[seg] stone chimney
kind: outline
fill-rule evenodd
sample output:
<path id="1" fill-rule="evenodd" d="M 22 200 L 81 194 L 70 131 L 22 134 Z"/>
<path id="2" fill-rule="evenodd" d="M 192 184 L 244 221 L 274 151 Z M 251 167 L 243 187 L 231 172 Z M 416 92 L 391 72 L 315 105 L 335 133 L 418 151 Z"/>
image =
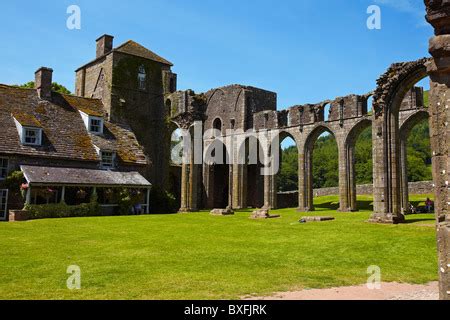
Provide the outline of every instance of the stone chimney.
<path id="1" fill-rule="evenodd" d="M 38 95 L 41 99 L 45 99 L 47 100 L 51 99 L 52 85 L 52 78 L 53 70 L 49 68 L 43 67 L 42 67 L 35 72 L 35 88 L 37 91 Z"/>
<path id="2" fill-rule="evenodd" d="M 113 50 L 113 41 L 114 37 L 106 34 L 96 40 L 96 58 L 102 57 L 103 56 Z"/>

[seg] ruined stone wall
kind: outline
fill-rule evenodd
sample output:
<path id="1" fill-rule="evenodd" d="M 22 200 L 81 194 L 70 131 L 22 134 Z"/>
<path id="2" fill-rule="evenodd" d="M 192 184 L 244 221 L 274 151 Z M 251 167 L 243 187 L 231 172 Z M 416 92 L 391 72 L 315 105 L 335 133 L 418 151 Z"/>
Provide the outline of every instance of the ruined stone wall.
<path id="1" fill-rule="evenodd" d="M 226 130 L 233 129 L 241 129 L 245 131 L 255 126 L 253 115 L 261 111 L 276 111 L 276 94 L 268 91 L 256 88 L 237 85 L 232 85 L 211 90 L 205 93 L 206 99 L 205 121 L 204 126 L 206 130 L 213 128 L 213 124 L 216 119 L 221 119 L 223 134 Z M 275 124 L 273 118 L 270 123 Z"/>
<path id="2" fill-rule="evenodd" d="M 278 204 L 279 208 L 294 208 L 298 207 L 298 191 L 293 191 L 289 192 L 278 192 Z M 434 193 L 434 187 L 432 181 L 425 181 L 423 182 L 413 182 L 409 183 L 409 194 L 418 195 L 429 195 Z M 322 188 L 313 190 L 314 197 L 330 196 L 339 195 L 339 187 L 333 187 L 331 188 Z M 367 184 L 365 185 L 357 185 L 356 191 L 358 195 L 373 195 L 373 184 Z"/>

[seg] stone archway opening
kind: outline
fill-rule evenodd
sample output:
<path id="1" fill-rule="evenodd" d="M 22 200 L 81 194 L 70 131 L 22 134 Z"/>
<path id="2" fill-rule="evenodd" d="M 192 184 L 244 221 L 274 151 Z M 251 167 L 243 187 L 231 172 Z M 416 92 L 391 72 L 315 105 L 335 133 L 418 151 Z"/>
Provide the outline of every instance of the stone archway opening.
<path id="1" fill-rule="evenodd" d="M 314 193 L 314 189 L 318 189 L 332 187 L 337 187 L 339 184 L 339 158 L 337 141 L 333 132 L 326 125 L 320 125 L 311 132 L 306 140 L 304 151 L 305 162 L 304 175 L 304 181 L 300 187 L 305 189 L 299 198 L 299 211 L 314 211 L 314 197 L 319 195 Z M 338 209 L 338 205 L 330 203 L 327 209 L 332 210 Z"/>
<path id="2" fill-rule="evenodd" d="M 372 210 L 372 201 L 357 201 L 358 191 L 358 185 L 369 185 L 373 183 L 373 168 L 372 121 L 368 119 L 364 119 L 356 124 L 349 133 L 345 142 L 346 164 L 346 176 L 345 187 L 348 189 L 345 191 L 347 207 L 343 209 L 351 213 L 360 210 L 358 209 Z"/>
<path id="3" fill-rule="evenodd" d="M 169 171 L 168 192 L 175 197 L 177 206 L 181 208 L 181 199 L 182 177 L 182 169 L 183 147 L 183 137 L 182 130 L 177 124 L 172 122 L 170 128 L 171 132 L 170 147 L 170 160 Z"/>
<path id="4" fill-rule="evenodd" d="M 430 116 L 428 107 L 429 77 L 427 77 L 414 86 L 412 90 L 408 92 L 400 108 L 400 122 L 399 126 L 400 146 L 400 164 L 401 214 L 408 214 L 417 210 L 417 202 L 412 203 L 409 194 L 409 183 L 413 182 L 432 181 L 432 156 L 430 138 L 430 131 L 429 120 Z M 411 106 L 416 106 L 416 108 L 411 108 Z"/>
<path id="5" fill-rule="evenodd" d="M 247 208 L 261 208 L 264 204 L 264 177 L 262 174 L 263 165 L 262 160 L 263 151 L 257 136 L 251 136 L 246 138 L 239 151 L 239 155 L 242 157 L 243 169 L 242 176 L 239 178 L 242 179 L 242 204 L 238 207 Z"/>
<path id="6" fill-rule="evenodd" d="M 373 139 L 374 149 L 374 212 L 370 220 L 371 222 L 400 223 L 405 222 L 405 217 L 402 211 L 402 194 L 405 189 L 405 182 L 402 183 L 401 148 L 400 118 L 407 113 L 408 108 L 413 109 L 410 105 L 419 104 L 420 100 L 415 85 L 428 76 L 426 65 L 430 60 L 425 58 L 417 61 L 393 64 L 378 80 L 378 86 L 374 95 Z"/>
<path id="7" fill-rule="evenodd" d="M 297 144 L 293 136 L 288 133 L 284 132 L 280 134 L 280 165 L 279 172 L 276 177 L 277 207 L 280 208 L 298 208 L 299 174 L 298 175 L 299 165 L 298 167 L 299 152 Z"/>
<path id="8" fill-rule="evenodd" d="M 230 172 L 231 166 L 229 162 L 230 159 L 227 147 L 220 139 L 215 139 L 208 148 L 207 155 L 208 159 L 207 160 L 209 171 L 209 184 L 208 207 L 211 209 L 219 208 L 224 209 L 231 206 L 230 200 L 231 198 L 230 179 L 231 175 Z"/>

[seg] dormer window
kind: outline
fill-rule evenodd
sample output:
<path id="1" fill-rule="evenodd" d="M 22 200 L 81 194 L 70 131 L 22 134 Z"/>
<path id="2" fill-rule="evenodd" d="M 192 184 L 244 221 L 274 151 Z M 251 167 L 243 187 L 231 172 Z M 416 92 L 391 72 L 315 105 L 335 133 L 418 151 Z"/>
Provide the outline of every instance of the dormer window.
<path id="1" fill-rule="evenodd" d="M 140 90 L 146 90 L 146 72 L 144 66 L 140 66 L 139 68 L 138 79 L 138 85 Z"/>
<path id="2" fill-rule="evenodd" d="M 103 119 L 90 117 L 89 122 L 89 131 L 93 133 L 98 133 L 98 134 L 102 133 L 103 121 Z"/>
<path id="3" fill-rule="evenodd" d="M 24 131 L 23 144 L 32 145 L 41 145 L 41 129 L 29 128 L 24 128 L 23 131 Z"/>
<path id="4" fill-rule="evenodd" d="M 25 114 L 18 113 L 13 115 L 16 126 L 19 136 L 21 144 L 26 145 L 34 146 L 38 146 L 42 145 L 42 134 L 43 136 L 42 129 L 40 123 L 33 115 Z"/>
<path id="5" fill-rule="evenodd" d="M 101 159 L 101 168 L 104 169 L 114 169 L 115 167 L 115 162 L 116 156 L 115 152 L 109 151 L 100 151 Z"/>
<path id="6" fill-rule="evenodd" d="M 82 111 L 79 111 L 82 117 L 82 118 L 87 130 L 91 133 L 96 134 L 103 134 L 104 126 L 104 121 L 103 117 L 90 115 Z"/>

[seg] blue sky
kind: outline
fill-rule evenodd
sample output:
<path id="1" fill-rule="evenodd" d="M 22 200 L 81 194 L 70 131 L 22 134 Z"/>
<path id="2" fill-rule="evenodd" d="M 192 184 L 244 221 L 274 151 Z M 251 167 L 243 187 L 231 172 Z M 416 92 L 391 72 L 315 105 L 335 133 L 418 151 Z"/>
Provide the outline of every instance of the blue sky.
<path id="1" fill-rule="evenodd" d="M 173 69 L 179 76 L 179 89 L 193 89 L 200 92 L 216 87 L 234 83 L 256 86 L 278 93 L 278 108 L 282 109 L 291 105 L 316 102 L 353 93 L 362 94 L 375 89 L 377 79 L 393 62 L 417 59 L 428 55 L 428 41 L 433 29 L 424 22 L 425 9 L 422 0 L 250 0 L 176 0 L 82 1 L 72 0 L 21 1 L 19 6 L 15 0 L 0 3 L 0 38 L 2 42 L 0 53 L 0 83 L 13 84 L 33 80 L 35 70 L 42 65 L 54 68 L 54 79 L 73 90 L 75 69 L 95 57 L 95 39 L 105 33 L 114 34 L 116 46 L 131 38 L 176 64 Z M 373 3 L 382 8 L 382 30 L 371 30 L 366 27 L 367 7 Z M 67 7 L 74 4 L 81 8 L 81 30 L 66 29 Z"/>

